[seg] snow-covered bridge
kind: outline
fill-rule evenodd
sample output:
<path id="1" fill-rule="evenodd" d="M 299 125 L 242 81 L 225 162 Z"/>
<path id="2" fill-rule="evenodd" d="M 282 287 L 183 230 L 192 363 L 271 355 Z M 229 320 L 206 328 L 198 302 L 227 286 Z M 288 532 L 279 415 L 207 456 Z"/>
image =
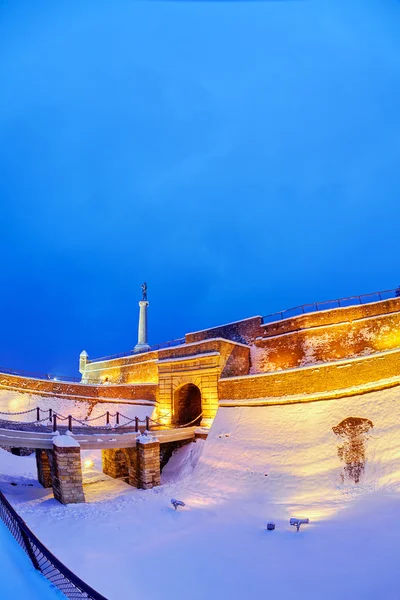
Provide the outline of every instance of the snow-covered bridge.
<path id="1" fill-rule="evenodd" d="M 104 472 L 111 477 L 124 479 L 130 484 L 139 488 L 148 489 L 160 484 L 161 461 L 165 452 L 171 451 L 179 443 L 195 440 L 196 434 L 203 438 L 208 434 L 203 430 L 198 431 L 194 426 L 181 428 L 144 431 L 143 427 L 138 431 L 131 427 L 111 428 L 80 427 L 74 434 L 65 427 L 53 432 L 50 427 L 24 423 L 11 422 L 7 423 L 3 421 L 0 428 L 0 445 L 14 449 L 26 448 L 35 450 L 39 482 L 46 488 L 52 487 L 56 499 L 63 503 L 85 502 L 82 482 L 81 449 L 89 450 L 98 449 L 102 450 Z"/>

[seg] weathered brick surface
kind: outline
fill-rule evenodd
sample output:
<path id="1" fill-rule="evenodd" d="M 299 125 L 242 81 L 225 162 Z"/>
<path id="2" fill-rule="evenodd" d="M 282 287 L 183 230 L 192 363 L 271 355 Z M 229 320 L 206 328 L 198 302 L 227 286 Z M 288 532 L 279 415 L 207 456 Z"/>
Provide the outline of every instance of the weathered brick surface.
<path id="1" fill-rule="evenodd" d="M 158 353 L 153 351 L 110 360 L 87 362 L 85 367 L 84 376 L 88 382 L 92 381 L 103 380 L 107 378 L 110 382 L 123 384 L 128 383 L 141 383 L 146 382 L 153 383 L 157 383 L 157 367 L 156 362 Z"/>
<path id="2" fill-rule="evenodd" d="M 128 480 L 129 474 L 129 467 L 127 457 L 125 452 L 121 449 L 106 449 L 102 451 L 102 464 L 103 472 L 113 478 L 117 479 L 124 479 Z"/>
<path id="3" fill-rule="evenodd" d="M 52 457 L 53 467 L 53 472 L 52 481 L 54 497 L 63 504 L 85 502 L 82 483 L 82 477 L 80 448 L 70 447 L 65 448 L 53 445 Z"/>
<path id="4" fill-rule="evenodd" d="M 392 313 L 400 311 L 400 297 L 384 301 L 320 311 L 264 325 L 261 328 L 261 333 L 264 337 L 305 329 L 341 323 L 347 323 L 355 320 Z"/>
<path id="5" fill-rule="evenodd" d="M 256 350 L 252 349 L 252 363 L 251 372 L 257 373 L 290 368 L 321 362 L 327 362 L 360 355 L 370 354 L 380 351 L 400 347 L 400 313 L 391 313 L 386 315 L 336 324 L 301 330 L 273 338 L 269 337 L 255 341 Z"/>
<path id="6" fill-rule="evenodd" d="M 52 487 L 52 481 L 50 465 L 49 459 L 48 455 L 46 451 L 41 449 L 35 449 L 38 478 L 39 483 L 45 488 L 49 488 Z"/>
<path id="7" fill-rule="evenodd" d="M 138 488 L 147 489 L 160 485 L 160 445 L 158 440 L 151 443 L 144 443 L 137 442 L 137 458 L 136 483 Z"/>
<path id="8" fill-rule="evenodd" d="M 256 337 L 260 335 L 260 329 L 262 322 L 262 317 L 256 316 L 240 321 L 212 328 L 197 332 L 186 334 L 186 343 L 195 342 L 212 338 L 223 338 L 245 344 L 251 343 Z"/>

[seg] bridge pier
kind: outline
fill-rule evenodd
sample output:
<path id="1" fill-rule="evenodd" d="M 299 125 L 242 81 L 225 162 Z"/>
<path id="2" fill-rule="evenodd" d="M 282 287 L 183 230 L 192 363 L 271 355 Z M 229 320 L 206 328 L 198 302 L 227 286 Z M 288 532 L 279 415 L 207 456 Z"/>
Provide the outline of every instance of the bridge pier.
<path id="1" fill-rule="evenodd" d="M 124 450 L 120 449 L 103 449 L 102 452 L 102 465 L 103 473 L 115 479 L 124 479 L 128 482 L 129 474 L 129 466 L 127 454 Z"/>
<path id="2" fill-rule="evenodd" d="M 160 443 L 158 439 L 150 435 L 141 435 L 137 438 L 136 447 L 123 449 L 108 449 L 102 450 L 102 464 L 104 473 L 116 479 L 124 479 L 131 485 L 136 488 L 147 489 L 160 485 Z"/>
<path id="3" fill-rule="evenodd" d="M 64 504 L 85 502 L 83 490 L 80 448 L 79 443 L 70 436 L 63 435 L 53 437 L 53 446 L 51 463 L 52 486 L 55 499 Z"/>
<path id="4" fill-rule="evenodd" d="M 36 449 L 35 451 L 36 457 L 36 461 L 38 477 L 39 482 L 44 488 L 48 488 L 52 487 L 52 483 L 51 468 L 48 454 L 46 450 Z"/>
<path id="5" fill-rule="evenodd" d="M 136 453 L 136 467 L 134 479 L 136 487 L 143 489 L 149 489 L 160 485 L 160 442 L 156 437 L 149 435 L 141 435 L 137 438 Z"/>

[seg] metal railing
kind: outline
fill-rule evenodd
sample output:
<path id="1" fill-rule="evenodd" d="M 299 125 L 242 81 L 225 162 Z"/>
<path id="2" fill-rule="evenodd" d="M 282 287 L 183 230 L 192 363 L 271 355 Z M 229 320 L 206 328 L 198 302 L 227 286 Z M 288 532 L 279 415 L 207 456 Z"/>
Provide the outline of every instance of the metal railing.
<path id="1" fill-rule="evenodd" d="M 0 491 L 0 517 L 15 539 L 26 553 L 30 559 L 35 569 L 39 571 L 56 587 L 63 593 L 65 597 L 71 600 L 89 599 L 90 600 L 107 600 L 104 596 L 97 592 L 83 581 L 54 556 L 33 533 L 22 518 L 18 514 Z"/>
<path id="2" fill-rule="evenodd" d="M 313 312 L 317 312 L 337 308 L 341 308 L 355 305 L 359 305 L 400 297 L 400 288 L 383 291 L 367 294 L 314 303 L 302 305 L 282 311 L 263 316 L 263 323 L 266 324 L 285 319 Z"/>
<path id="3" fill-rule="evenodd" d="M 6 374 L 37 379 L 44 380 L 64 382 L 80 382 L 81 378 L 69 376 L 57 376 L 53 374 L 47 373 L 32 372 L 1 367 L 0 368 L 0 374 Z"/>
<path id="4" fill-rule="evenodd" d="M 132 356 L 146 352 L 154 351 L 176 346 L 185 343 L 185 337 L 183 337 L 151 346 L 147 349 L 143 349 L 136 351 L 132 350 L 127 352 L 115 354 L 93 359 L 86 362 L 90 363 L 93 362 L 97 362 Z"/>

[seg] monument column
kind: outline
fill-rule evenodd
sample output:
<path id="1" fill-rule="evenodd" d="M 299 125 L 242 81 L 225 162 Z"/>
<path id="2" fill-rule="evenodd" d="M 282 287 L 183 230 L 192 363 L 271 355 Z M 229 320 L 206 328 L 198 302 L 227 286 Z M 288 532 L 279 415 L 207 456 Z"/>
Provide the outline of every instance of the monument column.
<path id="1" fill-rule="evenodd" d="M 147 339 L 147 307 L 149 306 L 149 302 L 147 300 L 147 285 L 145 282 L 142 286 L 142 300 L 139 301 L 139 313 L 138 336 L 138 342 L 134 348 L 134 352 L 138 352 L 150 349 Z"/>

